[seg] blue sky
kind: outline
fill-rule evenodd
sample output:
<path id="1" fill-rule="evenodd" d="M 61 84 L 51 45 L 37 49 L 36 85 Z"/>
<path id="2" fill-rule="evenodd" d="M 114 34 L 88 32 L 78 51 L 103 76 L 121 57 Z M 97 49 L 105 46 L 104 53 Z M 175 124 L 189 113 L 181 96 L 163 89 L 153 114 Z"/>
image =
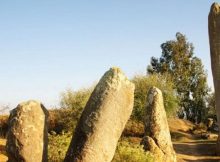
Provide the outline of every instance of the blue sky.
<path id="1" fill-rule="evenodd" d="M 209 53 L 208 28 L 207 19 L 210 7 L 214 1 L 210 0 L 200 1 L 185 0 L 180 1 L 174 0 L 160 0 L 156 1 L 142 0 L 137 1 L 131 0 L 91 1 L 87 0 L 80 1 L 66 0 L 39 0 L 35 1 L 25 0 L 14 0 L 10 1 L 0 1 L 0 78 L 1 82 L 0 87 L 0 105 L 8 104 L 14 108 L 19 102 L 31 99 L 36 99 L 41 101 L 48 107 L 58 105 L 60 97 L 60 93 L 66 89 L 71 88 L 75 90 L 92 85 L 95 82 L 112 66 L 120 66 L 129 78 L 136 74 L 144 74 L 152 56 L 159 57 L 161 54 L 160 44 L 167 40 L 174 39 L 176 32 L 180 32 L 186 35 L 189 41 L 193 43 L 195 47 L 195 55 L 202 59 L 208 74 L 209 85 L 212 86 L 212 80 Z"/>

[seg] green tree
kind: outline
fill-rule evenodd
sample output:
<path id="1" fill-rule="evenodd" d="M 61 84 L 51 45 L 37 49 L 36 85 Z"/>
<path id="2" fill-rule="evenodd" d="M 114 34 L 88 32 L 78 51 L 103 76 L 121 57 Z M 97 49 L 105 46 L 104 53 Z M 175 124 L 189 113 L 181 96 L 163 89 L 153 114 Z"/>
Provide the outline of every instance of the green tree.
<path id="1" fill-rule="evenodd" d="M 208 96 L 207 100 L 208 106 L 208 110 L 206 111 L 208 111 L 207 115 L 207 119 L 209 117 L 215 118 L 213 119 L 217 120 L 216 112 L 215 99 L 215 93 L 213 92 L 214 93 L 210 93 Z"/>
<path id="2" fill-rule="evenodd" d="M 157 73 L 162 74 L 166 73 L 170 74 L 175 85 L 176 90 L 180 101 L 180 105 L 186 112 L 187 118 L 193 121 L 201 121 L 206 109 L 206 96 L 208 95 L 209 89 L 207 83 L 207 76 L 203 66 L 202 62 L 199 58 L 194 56 L 194 49 L 193 44 L 188 42 L 186 37 L 180 33 L 176 33 L 176 40 L 171 40 L 166 42 L 161 45 L 162 53 L 161 57 L 159 59 L 154 57 L 151 58 L 151 62 L 146 71 L 150 74 Z"/>

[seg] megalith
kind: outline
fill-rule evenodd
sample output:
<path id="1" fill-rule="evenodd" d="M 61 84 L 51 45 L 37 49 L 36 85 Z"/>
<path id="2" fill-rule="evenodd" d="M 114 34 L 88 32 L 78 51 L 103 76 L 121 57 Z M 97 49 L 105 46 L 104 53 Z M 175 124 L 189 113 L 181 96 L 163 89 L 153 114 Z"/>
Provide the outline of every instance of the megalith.
<path id="1" fill-rule="evenodd" d="M 157 159 L 158 162 L 176 162 L 176 155 L 172 145 L 170 133 L 168 124 L 165 110 L 164 106 L 162 93 L 158 88 L 154 87 L 151 87 L 149 91 L 147 97 L 147 102 L 145 112 L 145 117 L 144 121 L 145 129 L 145 135 L 141 142 L 142 145 L 144 145 L 144 149 L 153 153 Z"/>
<path id="2" fill-rule="evenodd" d="M 214 84 L 215 94 L 216 110 L 217 114 L 217 118 L 218 126 L 220 126 L 220 8 L 219 4 L 215 3 L 213 3 L 211 7 L 210 12 L 208 18 L 209 37 L 210 48 L 211 62 L 212 71 Z M 217 142 L 217 154 L 220 155 L 220 130 L 219 132 L 219 136 Z"/>
<path id="3" fill-rule="evenodd" d="M 21 103 L 14 109 L 10 113 L 8 122 L 9 128 L 7 136 L 6 150 L 8 157 L 8 162 L 47 162 L 47 147 L 48 143 L 47 130 L 47 123 L 48 113 L 44 106 L 39 102 L 31 100 L 26 102 Z"/>
<path id="4" fill-rule="evenodd" d="M 78 123 L 73 137 L 65 158 L 64 162 L 110 162 L 113 158 L 118 141 L 121 135 L 126 123 L 130 116 L 133 108 L 134 94 L 134 85 L 126 77 L 119 68 L 112 68 L 106 72 L 97 85 L 91 95 L 87 103 Z"/>

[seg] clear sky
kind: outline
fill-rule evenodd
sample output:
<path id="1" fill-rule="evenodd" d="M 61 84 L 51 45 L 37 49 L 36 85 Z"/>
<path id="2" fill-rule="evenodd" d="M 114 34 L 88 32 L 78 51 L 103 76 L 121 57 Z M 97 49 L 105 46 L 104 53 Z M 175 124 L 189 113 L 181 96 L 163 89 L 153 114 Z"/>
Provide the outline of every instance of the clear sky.
<path id="1" fill-rule="evenodd" d="M 99 80 L 103 73 L 112 66 L 120 66 L 130 79 L 134 74 L 141 73 L 145 73 L 146 67 L 150 62 L 152 56 L 159 57 L 161 54 L 160 44 L 168 40 L 175 38 L 175 33 L 180 32 L 186 35 L 189 41 L 193 43 L 195 47 L 195 55 L 202 59 L 208 74 L 209 85 L 212 86 L 212 81 L 209 52 L 208 29 L 207 19 L 210 7 L 214 1 L 210 0 L 192 1 L 194 0 L 159 0 L 155 1 L 145 0 L 113 0 L 109 1 L 97 0 L 84 0 L 80 1 L 68 0 L 12 0 L 8 1 L 0 1 L 0 78 L 1 82 L 0 87 L 0 105 L 8 104 L 14 108 L 19 102 L 31 99 L 36 99 L 42 101 L 47 107 L 58 105 L 61 92 L 68 88 L 76 90 L 90 85 Z"/>

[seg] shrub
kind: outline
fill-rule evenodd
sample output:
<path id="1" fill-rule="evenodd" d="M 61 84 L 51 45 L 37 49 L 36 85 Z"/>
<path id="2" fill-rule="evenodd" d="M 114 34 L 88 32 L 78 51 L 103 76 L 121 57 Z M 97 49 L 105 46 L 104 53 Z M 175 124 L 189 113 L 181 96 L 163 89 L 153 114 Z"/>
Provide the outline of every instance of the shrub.
<path id="1" fill-rule="evenodd" d="M 154 162 L 153 157 L 149 152 L 145 152 L 142 147 L 138 144 L 132 144 L 127 141 L 124 140 L 118 143 L 116 151 L 113 159 L 112 162 Z"/>
<path id="2" fill-rule="evenodd" d="M 143 119 L 145 106 L 146 106 L 146 102 L 147 94 L 149 90 L 152 86 L 154 86 L 158 88 L 162 91 L 164 99 L 164 105 L 168 116 L 174 116 L 177 110 L 178 106 L 178 101 L 175 90 L 174 89 L 174 84 L 173 84 L 169 75 L 152 74 L 152 75 L 145 76 L 139 75 L 135 76 L 132 80 L 135 85 L 134 104 L 134 108 L 132 114 L 132 119 L 134 119 L 140 121 Z"/>
<path id="3" fill-rule="evenodd" d="M 57 111 L 59 114 L 56 115 L 57 119 L 58 117 L 59 125 L 63 127 L 64 131 L 72 131 L 75 127 L 88 100 L 92 92 L 93 88 L 89 88 L 87 89 L 82 89 L 78 91 L 74 91 L 70 89 L 67 90 L 61 94 L 61 100 L 60 102 L 61 110 L 57 110 Z"/>
<path id="4" fill-rule="evenodd" d="M 70 117 L 68 117 L 70 113 L 68 112 L 71 110 L 67 109 L 51 109 L 53 110 L 49 110 L 49 121 L 48 128 L 49 126 L 48 131 L 49 133 L 54 132 L 57 134 L 60 134 L 64 132 L 69 132 L 67 131 L 71 130 L 69 129 L 75 125 L 69 121 L 68 123 L 67 120 L 70 120 Z"/>

